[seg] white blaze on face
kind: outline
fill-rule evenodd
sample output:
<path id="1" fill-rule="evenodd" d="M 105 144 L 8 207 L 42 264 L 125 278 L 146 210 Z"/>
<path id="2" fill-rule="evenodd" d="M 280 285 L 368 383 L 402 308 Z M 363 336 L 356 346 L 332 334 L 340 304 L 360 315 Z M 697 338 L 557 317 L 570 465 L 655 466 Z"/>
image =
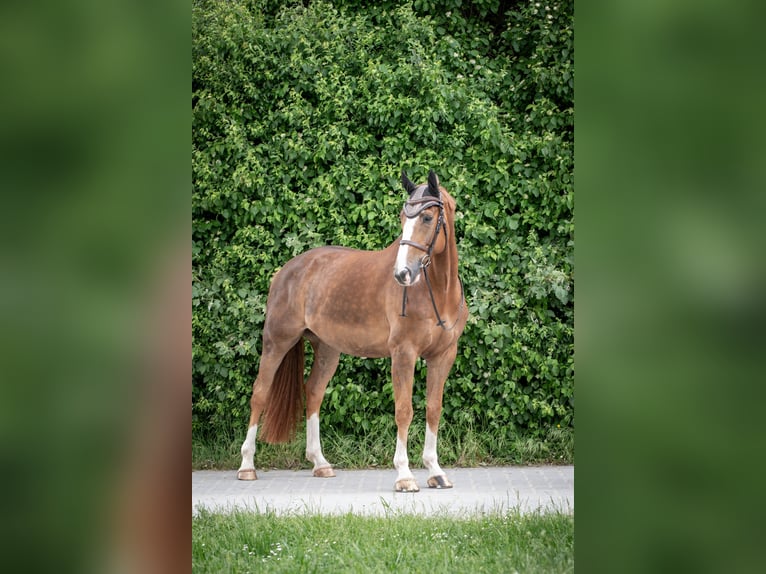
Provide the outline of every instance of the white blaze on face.
<path id="1" fill-rule="evenodd" d="M 400 245 L 397 254 L 395 269 L 397 274 L 399 273 L 407 267 L 407 260 L 409 253 L 410 246 L 406 245 Z M 412 240 L 412 235 L 413 235 L 417 218 L 405 218 L 402 237 L 403 240 Z"/>

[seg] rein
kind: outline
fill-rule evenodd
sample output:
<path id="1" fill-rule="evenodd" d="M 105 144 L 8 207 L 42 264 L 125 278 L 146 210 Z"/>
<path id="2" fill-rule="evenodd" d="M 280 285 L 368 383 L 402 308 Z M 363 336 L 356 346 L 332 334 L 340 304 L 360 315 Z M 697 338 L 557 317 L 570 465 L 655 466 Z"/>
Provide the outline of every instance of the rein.
<path id="1" fill-rule="evenodd" d="M 446 327 L 444 321 L 441 317 L 436 304 L 432 286 L 427 270 L 431 263 L 431 256 L 440 231 L 444 228 L 445 240 L 448 236 L 444 215 L 443 203 L 440 199 L 428 198 L 407 201 L 403 210 L 405 217 L 410 218 L 417 217 L 425 208 L 438 205 L 439 209 L 439 216 L 434 234 L 428 246 L 406 239 L 400 240 L 400 245 L 407 245 L 425 252 L 425 254 L 421 259 L 421 265 L 431 301 L 437 320 L 437 325 L 446 331 L 450 331 L 454 329 L 459 319 L 464 302 L 464 296 L 462 280 L 458 277 L 461 290 L 461 297 L 456 318 L 452 326 Z M 406 318 L 407 286 L 403 286 L 403 291 L 401 316 Z"/>

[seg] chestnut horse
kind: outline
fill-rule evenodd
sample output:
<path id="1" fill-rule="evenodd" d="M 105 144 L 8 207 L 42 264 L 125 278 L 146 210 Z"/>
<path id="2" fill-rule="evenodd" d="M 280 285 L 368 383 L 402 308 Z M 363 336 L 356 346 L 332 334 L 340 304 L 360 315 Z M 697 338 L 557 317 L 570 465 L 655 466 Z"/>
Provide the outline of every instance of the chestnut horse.
<path id="1" fill-rule="evenodd" d="M 398 473 L 394 490 L 413 493 L 420 489 L 409 467 L 407 450 L 408 430 L 413 417 L 412 394 L 415 363 L 421 356 L 427 363 L 426 423 L 423 461 L 429 473 L 428 486 L 436 489 L 453 487 L 438 463 L 436 444 L 445 382 L 456 357 L 458 340 L 469 317 L 458 272 L 458 256 L 454 229 L 455 201 L 439 183 L 437 175 L 431 170 L 426 184 L 414 185 L 403 171 L 402 182 L 409 195 L 400 214 L 403 231 L 401 237 L 382 251 L 364 251 L 332 246 L 315 248 L 288 261 L 273 278 L 268 296 L 261 362 L 250 400 L 251 412 L 248 431 L 241 449 L 242 461 L 237 477 L 242 480 L 255 480 L 254 456 L 259 417 L 264 414 L 261 439 L 267 442 L 283 442 L 291 439 L 302 412 L 304 391 L 307 423 L 306 458 L 314 464 L 313 476 L 334 477 L 334 471 L 323 455 L 319 436 L 319 411 L 328 383 L 338 366 L 340 353 L 371 358 L 391 357 L 397 439 L 393 463 Z M 309 377 L 304 386 L 304 337 L 314 350 L 314 360 Z"/>

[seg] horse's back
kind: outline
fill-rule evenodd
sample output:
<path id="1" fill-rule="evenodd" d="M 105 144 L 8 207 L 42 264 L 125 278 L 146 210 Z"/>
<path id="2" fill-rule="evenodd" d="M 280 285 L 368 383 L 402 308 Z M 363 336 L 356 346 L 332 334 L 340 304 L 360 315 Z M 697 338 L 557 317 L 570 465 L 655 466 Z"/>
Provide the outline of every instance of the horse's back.
<path id="1" fill-rule="evenodd" d="M 354 266 L 376 252 L 365 251 L 341 246 L 322 246 L 307 251 L 289 260 L 272 279 L 272 286 L 287 283 L 298 283 L 312 285 L 318 282 L 327 283 L 342 283 L 348 280 L 348 274 L 353 273 Z"/>

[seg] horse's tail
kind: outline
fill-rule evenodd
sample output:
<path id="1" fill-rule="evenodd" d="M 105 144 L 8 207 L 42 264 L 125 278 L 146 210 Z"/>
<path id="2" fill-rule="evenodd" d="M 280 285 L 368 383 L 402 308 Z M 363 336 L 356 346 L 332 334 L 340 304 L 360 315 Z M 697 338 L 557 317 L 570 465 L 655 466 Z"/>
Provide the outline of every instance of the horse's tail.
<path id="1" fill-rule="evenodd" d="M 270 443 L 281 443 L 290 441 L 294 437 L 296 428 L 303 411 L 304 377 L 304 343 L 302 337 L 285 356 L 276 372 L 270 391 L 261 431 L 261 440 Z"/>

